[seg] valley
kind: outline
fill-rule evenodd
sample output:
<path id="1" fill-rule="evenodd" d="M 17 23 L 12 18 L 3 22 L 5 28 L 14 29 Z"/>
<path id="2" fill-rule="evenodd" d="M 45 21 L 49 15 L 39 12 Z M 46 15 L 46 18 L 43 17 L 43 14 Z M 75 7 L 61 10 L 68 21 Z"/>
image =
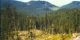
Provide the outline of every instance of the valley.
<path id="1" fill-rule="evenodd" d="M 1 22 L 0 27 L 1 31 L 0 36 L 0 40 L 80 40 L 80 4 L 79 6 L 80 2 L 80 1 L 72 1 L 71 3 L 64 5 L 60 7 L 59 7 L 55 5 L 50 3 L 51 2 L 39 0 L 37 1 L 31 0 L 33 1 L 25 2 L 10 0 L 1 0 L 1 4 L 0 6 L 1 6 L 0 10 L 1 8 L 0 13 L 1 19 L 0 24 Z"/>

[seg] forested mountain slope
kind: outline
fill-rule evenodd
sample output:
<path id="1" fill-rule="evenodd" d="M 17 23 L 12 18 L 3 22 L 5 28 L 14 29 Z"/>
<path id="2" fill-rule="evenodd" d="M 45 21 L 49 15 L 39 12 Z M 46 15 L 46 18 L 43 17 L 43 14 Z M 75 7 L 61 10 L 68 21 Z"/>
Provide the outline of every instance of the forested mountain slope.
<path id="1" fill-rule="evenodd" d="M 17 1 L 9 0 L 1 0 L 1 9 L 4 9 L 4 4 L 8 4 L 9 6 L 13 6 L 12 5 L 16 7 L 17 12 L 25 13 L 33 15 L 38 15 L 36 16 L 44 14 L 48 12 L 55 11 L 56 9 L 51 10 L 53 9 L 50 8 L 58 8 L 58 7 L 48 2 L 44 1 L 36 1 L 24 2 Z"/>
<path id="2" fill-rule="evenodd" d="M 71 9 L 76 8 L 80 8 L 80 1 L 74 1 L 66 5 L 64 5 L 59 9 Z"/>

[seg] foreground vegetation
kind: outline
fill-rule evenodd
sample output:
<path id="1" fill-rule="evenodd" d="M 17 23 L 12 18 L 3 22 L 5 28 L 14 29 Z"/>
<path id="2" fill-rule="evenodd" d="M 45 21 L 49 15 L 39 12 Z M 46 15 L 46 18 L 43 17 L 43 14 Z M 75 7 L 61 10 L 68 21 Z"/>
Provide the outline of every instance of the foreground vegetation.
<path id="1" fill-rule="evenodd" d="M 66 40 L 69 38 L 71 38 L 71 35 L 68 34 L 71 34 L 76 32 L 79 33 L 80 31 L 80 8 L 76 9 L 72 9 L 60 10 L 56 11 L 58 12 L 53 12 L 47 13 L 43 15 L 39 16 L 30 15 L 22 13 L 16 12 L 16 8 L 14 6 L 10 7 L 8 6 L 10 5 L 5 5 L 5 9 L 3 10 L 1 10 L 1 40 L 9 40 L 10 39 L 15 40 L 14 36 L 18 36 L 18 35 L 18 31 L 22 32 L 20 31 L 26 31 L 31 35 L 30 38 L 31 40 L 33 32 L 30 32 L 31 29 L 37 29 L 42 31 L 44 33 L 40 36 L 35 38 L 35 40 L 39 39 L 40 38 L 46 38 L 50 36 L 51 38 L 51 40 L 55 40 L 59 39 Z M 60 35 L 65 33 L 67 34 L 69 35 L 64 36 L 62 36 Z M 45 37 L 42 37 L 43 34 Z M 19 40 L 21 39 L 16 39 Z M 33 37 L 35 37 L 34 35 Z M 16 37 L 18 38 L 20 37 Z M 53 35 L 54 34 L 56 35 Z"/>
<path id="2" fill-rule="evenodd" d="M 20 37 L 19 40 L 32 40 L 30 39 L 35 40 L 68 40 L 72 38 L 72 34 L 46 34 L 39 30 L 33 29 L 29 31 L 33 32 L 32 33 L 31 35 L 32 35 L 31 37 L 29 33 L 28 35 L 28 31 L 18 31 L 18 37 Z M 16 37 L 16 39 L 17 39 L 17 38 Z"/>

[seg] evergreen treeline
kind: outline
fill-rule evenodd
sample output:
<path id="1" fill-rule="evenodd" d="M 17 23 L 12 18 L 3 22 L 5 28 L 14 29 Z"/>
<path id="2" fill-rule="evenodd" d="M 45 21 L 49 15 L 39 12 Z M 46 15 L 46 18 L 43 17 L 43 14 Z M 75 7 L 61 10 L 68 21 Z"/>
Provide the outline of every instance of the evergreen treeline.
<path id="1" fill-rule="evenodd" d="M 59 33 L 71 33 L 80 32 L 80 8 L 78 9 L 72 9 L 60 10 L 56 12 L 52 12 L 48 14 L 46 14 L 39 18 L 39 20 L 38 19 L 39 24 L 43 25 L 40 27 L 46 27 L 42 29 L 44 30 L 46 28 L 45 32 L 46 31 L 49 33 L 54 33 L 52 34 Z M 40 19 L 42 20 L 40 21 L 39 22 Z M 42 23 L 41 24 L 41 22 L 42 22 Z M 50 32 L 51 31 L 53 32 Z"/>
<path id="2" fill-rule="evenodd" d="M 1 10 L 1 36 L 2 40 L 7 40 L 11 39 L 9 40 L 13 39 L 14 40 L 14 37 L 13 36 L 18 34 L 13 32 L 16 31 L 26 31 L 24 30 L 29 31 L 31 29 L 37 29 L 41 30 L 45 33 L 56 34 L 57 33 L 61 33 L 59 34 L 64 33 L 70 33 L 68 34 L 76 32 L 80 32 L 80 9 L 72 9 L 62 10 L 55 12 L 51 12 L 47 14 L 47 13 L 43 15 L 38 17 L 36 16 L 26 14 L 22 13 L 16 12 L 16 9 L 13 5 L 10 9 L 9 5 L 5 5 L 5 9 L 3 10 Z"/>

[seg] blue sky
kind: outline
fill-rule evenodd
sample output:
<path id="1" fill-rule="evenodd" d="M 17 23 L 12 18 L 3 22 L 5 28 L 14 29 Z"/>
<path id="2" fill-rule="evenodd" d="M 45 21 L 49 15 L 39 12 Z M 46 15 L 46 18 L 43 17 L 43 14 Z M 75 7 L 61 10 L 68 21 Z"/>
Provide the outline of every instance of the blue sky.
<path id="1" fill-rule="evenodd" d="M 44 0 L 49 2 L 50 2 L 50 3 L 60 7 L 61 6 L 69 3 L 73 1 L 80 1 L 80 0 Z M 25 2 L 29 2 L 31 0 L 19 0 L 17 1 Z"/>

